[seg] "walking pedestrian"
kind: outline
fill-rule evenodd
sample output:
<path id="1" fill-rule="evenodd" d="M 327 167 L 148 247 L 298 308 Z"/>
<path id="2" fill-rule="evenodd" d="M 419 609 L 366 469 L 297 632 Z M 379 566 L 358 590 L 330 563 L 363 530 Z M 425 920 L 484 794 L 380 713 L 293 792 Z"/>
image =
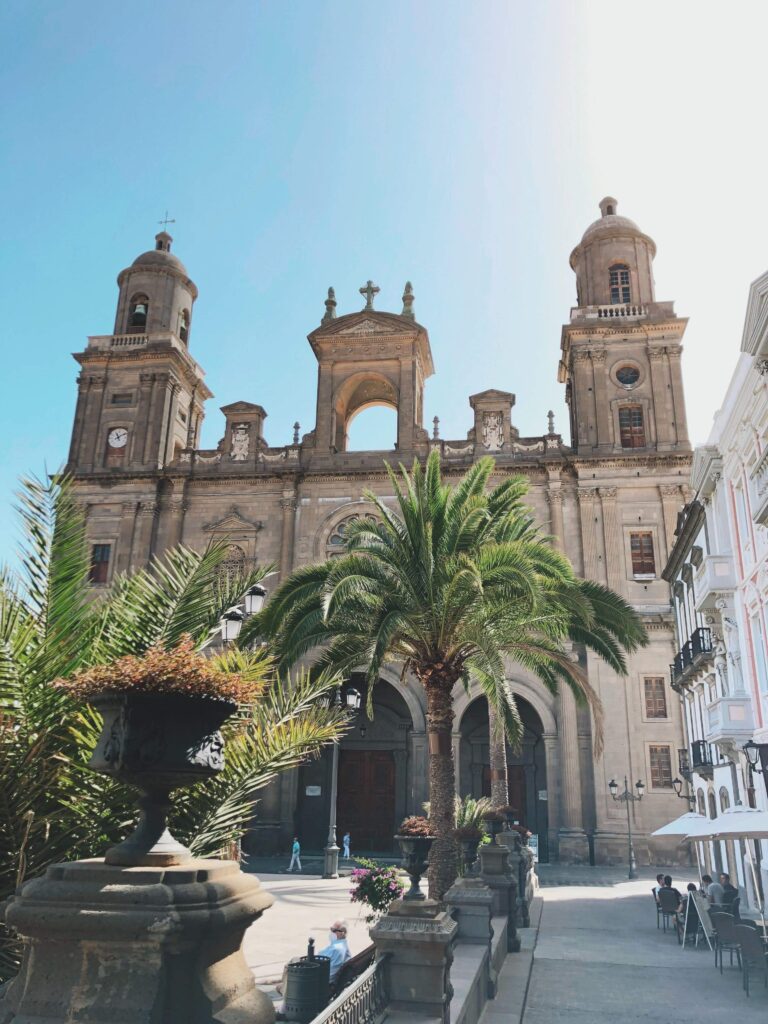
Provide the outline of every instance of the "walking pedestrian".
<path id="1" fill-rule="evenodd" d="M 350 859 L 351 855 L 350 851 L 351 837 L 350 833 L 347 831 L 344 835 L 342 840 L 343 844 L 343 859 Z"/>
<path id="2" fill-rule="evenodd" d="M 298 837 L 294 836 L 292 846 L 292 854 L 288 872 L 291 873 L 294 868 L 295 863 L 297 866 L 297 871 L 301 873 L 302 867 L 300 857 L 301 848 Z"/>

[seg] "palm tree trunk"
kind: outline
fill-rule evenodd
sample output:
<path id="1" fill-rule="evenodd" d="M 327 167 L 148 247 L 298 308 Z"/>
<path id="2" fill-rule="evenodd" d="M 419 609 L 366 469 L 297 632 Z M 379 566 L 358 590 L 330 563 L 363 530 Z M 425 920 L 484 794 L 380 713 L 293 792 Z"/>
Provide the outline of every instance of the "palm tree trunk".
<path id="1" fill-rule="evenodd" d="M 429 864 L 429 894 L 432 899 L 442 900 L 446 891 L 452 886 L 457 876 L 458 867 L 456 842 L 452 834 L 455 827 L 455 768 L 452 741 L 452 727 L 454 716 L 451 692 L 454 681 L 434 672 L 425 683 L 427 698 L 427 733 L 429 757 L 429 779 L 430 819 L 437 837 L 433 844 Z"/>
<path id="2" fill-rule="evenodd" d="M 508 775 L 506 752 L 506 738 L 502 723 L 492 704 L 488 702 L 490 756 L 490 774 L 491 792 L 490 797 L 494 810 L 509 804 Z"/>

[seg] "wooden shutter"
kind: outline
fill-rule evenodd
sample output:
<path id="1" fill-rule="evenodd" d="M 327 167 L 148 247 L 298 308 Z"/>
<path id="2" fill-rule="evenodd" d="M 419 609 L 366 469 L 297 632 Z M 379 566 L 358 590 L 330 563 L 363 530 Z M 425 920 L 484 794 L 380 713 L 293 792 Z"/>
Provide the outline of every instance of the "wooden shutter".
<path id="1" fill-rule="evenodd" d="M 650 756 L 651 784 L 653 788 L 672 788 L 672 777 L 671 748 L 666 745 L 652 745 L 649 749 Z"/>
<path id="2" fill-rule="evenodd" d="M 622 448 L 632 448 L 645 447 L 646 442 L 643 411 L 641 406 L 637 405 L 620 406 L 619 411 L 620 440 Z"/>
<path id="3" fill-rule="evenodd" d="M 664 719 L 668 718 L 665 684 L 664 677 L 645 677 L 644 682 L 645 708 L 646 718 L 659 719 Z"/>
<path id="4" fill-rule="evenodd" d="M 653 536 L 650 532 L 630 534 L 632 570 L 634 576 L 656 576 Z"/>

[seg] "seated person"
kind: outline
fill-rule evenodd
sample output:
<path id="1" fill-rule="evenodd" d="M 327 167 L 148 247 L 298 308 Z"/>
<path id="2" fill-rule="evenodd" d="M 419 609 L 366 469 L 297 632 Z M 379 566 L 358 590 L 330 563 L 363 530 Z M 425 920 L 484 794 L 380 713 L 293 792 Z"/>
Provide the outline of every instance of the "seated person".
<path id="1" fill-rule="evenodd" d="M 658 889 L 661 888 L 664 882 L 664 876 L 662 872 L 656 876 L 656 884 L 652 888 L 652 893 L 657 904 L 658 902 Z"/>
<path id="2" fill-rule="evenodd" d="M 666 874 L 663 878 L 663 884 L 660 888 L 666 891 L 670 891 L 676 896 L 678 908 L 682 901 L 682 895 L 677 889 L 672 886 L 672 877 Z"/>
<path id="3" fill-rule="evenodd" d="M 719 880 L 723 890 L 723 904 L 730 911 L 734 911 L 734 916 L 738 916 L 738 905 L 734 906 L 734 902 L 738 899 L 739 895 L 738 889 L 731 884 L 729 873 L 724 872 L 719 875 Z"/>
<path id="4" fill-rule="evenodd" d="M 714 882 L 710 875 L 704 874 L 702 877 L 702 889 L 710 905 L 722 905 L 724 901 L 724 890 L 722 886 L 719 882 Z"/>
<path id="5" fill-rule="evenodd" d="M 352 957 L 350 952 L 347 940 L 347 922 L 342 920 L 337 920 L 330 926 L 329 945 L 319 951 L 317 955 L 330 957 L 330 982 L 333 983 L 342 965 Z"/>

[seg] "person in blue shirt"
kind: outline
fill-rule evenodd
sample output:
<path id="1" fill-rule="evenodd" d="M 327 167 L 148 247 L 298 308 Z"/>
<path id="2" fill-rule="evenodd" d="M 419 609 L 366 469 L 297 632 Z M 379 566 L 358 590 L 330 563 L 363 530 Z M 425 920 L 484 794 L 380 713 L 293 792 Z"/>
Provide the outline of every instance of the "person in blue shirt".
<path id="1" fill-rule="evenodd" d="M 350 859 L 351 855 L 350 851 L 351 837 L 350 833 L 347 831 L 344 835 L 342 840 L 343 844 L 343 859 Z"/>
<path id="2" fill-rule="evenodd" d="M 298 837 L 294 837 L 292 847 L 292 855 L 288 871 L 292 873 L 295 863 L 297 866 L 297 871 L 301 872 L 302 868 L 300 858 L 301 849 Z"/>
<path id="3" fill-rule="evenodd" d="M 347 922 L 342 920 L 336 920 L 330 928 L 329 945 L 317 953 L 321 956 L 326 956 L 330 958 L 330 982 L 332 983 L 344 963 L 350 959 L 351 955 L 347 941 Z"/>

